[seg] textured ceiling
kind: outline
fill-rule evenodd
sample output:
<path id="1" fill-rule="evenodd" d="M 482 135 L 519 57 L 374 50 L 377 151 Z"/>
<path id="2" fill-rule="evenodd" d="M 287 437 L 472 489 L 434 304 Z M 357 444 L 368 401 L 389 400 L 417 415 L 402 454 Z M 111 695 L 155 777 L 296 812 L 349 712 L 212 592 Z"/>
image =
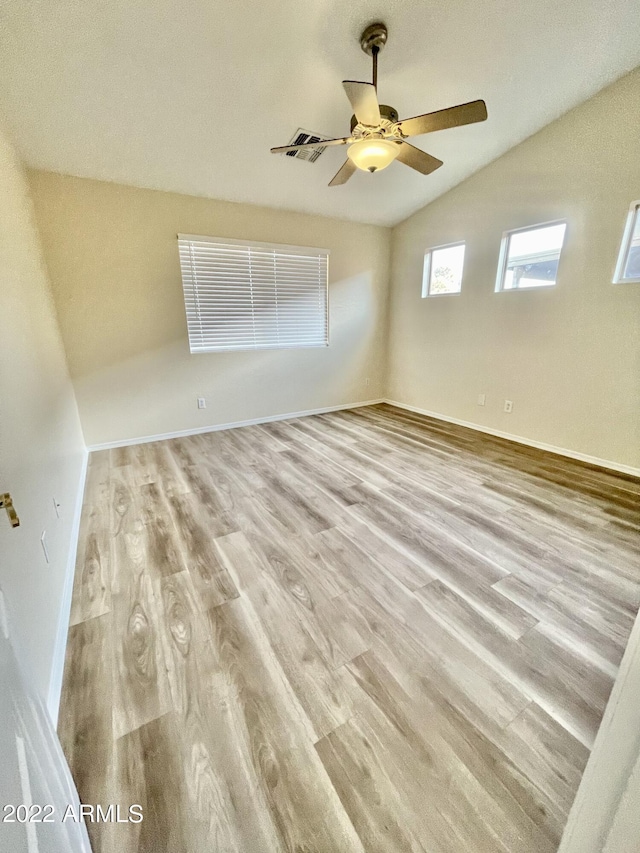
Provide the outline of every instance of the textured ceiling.
<path id="1" fill-rule="evenodd" d="M 0 0 L 0 106 L 8 131 L 28 166 L 147 187 L 285 208 L 374 223 L 395 224 L 640 62 L 640 0 L 536 0 L 464 0 L 404 2 L 365 0 L 117 0 Z M 396 162 L 376 176 L 358 172 L 345 187 L 326 187 L 345 158 L 344 148 L 327 149 L 316 164 L 269 154 L 270 146 L 286 144 L 297 127 L 338 136 L 348 133 L 351 110 L 341 87 L 341 79 L 370 79 L 370 59 L 361 52 L 357 39 L 364 25 L 379 18 L 387 23 L 390 41 L 380 57 L 379 98 L 406 117 L 482 97 L 488 102 L 488 122 L 415 138 L 416 143 L 446 163 L 432 176 L 422 176 Z"/>

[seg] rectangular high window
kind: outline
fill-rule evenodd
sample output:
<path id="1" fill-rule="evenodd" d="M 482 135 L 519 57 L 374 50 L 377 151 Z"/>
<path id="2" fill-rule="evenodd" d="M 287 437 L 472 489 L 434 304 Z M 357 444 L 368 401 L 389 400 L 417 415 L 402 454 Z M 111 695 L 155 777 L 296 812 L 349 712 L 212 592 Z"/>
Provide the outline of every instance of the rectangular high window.
<path id="1" fill-rule="evenodd" d="M 631 206 L 629 211 L 614 277 L 614 283 L 640 282 L 640 201 L 635 201 Z"/>
<path id="2" fill-rule="evenodd" d="M 461 293 L 462 278 L 465 252 L 465 243 L 459 243 L 430 249 L 425 254 L 424 259 L 422 297 Z"/>
<path id="3" fill-rule="evenodd" d="M 234 350 L 319 347 L 328 345 L 328 250 L 191 235 L 178 235 L 180 261 L 190 347 L 192 353 Z"/>
<path id="4" fill-rule="evenodd" d="M 496 291 L 537 288 L 556 285 L 558 266 L 566 231 L 566 222 L 555 222 L 509 231 L 503 235 L 496 286 Z"/>

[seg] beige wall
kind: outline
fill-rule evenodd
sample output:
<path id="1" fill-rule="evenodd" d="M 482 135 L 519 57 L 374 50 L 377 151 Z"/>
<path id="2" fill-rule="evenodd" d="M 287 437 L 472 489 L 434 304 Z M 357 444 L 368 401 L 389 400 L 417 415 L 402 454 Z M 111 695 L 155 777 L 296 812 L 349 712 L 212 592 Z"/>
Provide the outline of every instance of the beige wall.
<path id="1" fill-rule="evenodd" d="M 35 171 L 29 178 L 87 444 L 92 445 L 373 399 L 382 396 L 390 234 L 388 229 L 257 207 L 153 191 Z M 218 353 L 189 355 L 176 238 L 178 232 L 330 248 L 330 347 L 321 349 Z M 207 410 L 197 410 L 196 396 L 207 397 Z"/>
<path id="2" fill-rule="evenodd" d="M 50 708 L 56 713 L 66 638 L 69 599 L 64 600 L 65 582 L 71 578 L 68 569 L 75 546 L 74 515 L 76 511 L 84 449 L 77 410 L 57 324 L 47 276 L 33 220 L 26 181 L 9 144 L 0 135 L 0 435 L 0 491 L 11 491 L 22 525 L 12 530 L 3 511 L 0 515 L 0 580 L 14 636 L 42 697 L 50 700 Z M 45 529 L 51 563 L 46 563 L 39 538 Z M 57 518 L 52 498 L 56 497 L 61 505 L 61 518 Z"/>
<path id="3" fill-rule="evenodd" d="M 640 73 L 639 69 L 538 133 L 394 229 L 390 317 L 388 396 L 402 403 L 624 465 L 640 467 L 640 284 L 613 285 L 611 281 L 627 210 L 632 200 L 640 198 Z M 561 218 L 569 220 L 557 287 L 548 290 L 493 293 L 501 238 L 504 230 Z M 461 240 L 467 241 L 463 294 L 420 299 L 424 249 Z M 512 414 L 502 411 L 505 397 L 514 401 Z M 485 408 L 476 405 L 479 393 L 488 395 Z"/>

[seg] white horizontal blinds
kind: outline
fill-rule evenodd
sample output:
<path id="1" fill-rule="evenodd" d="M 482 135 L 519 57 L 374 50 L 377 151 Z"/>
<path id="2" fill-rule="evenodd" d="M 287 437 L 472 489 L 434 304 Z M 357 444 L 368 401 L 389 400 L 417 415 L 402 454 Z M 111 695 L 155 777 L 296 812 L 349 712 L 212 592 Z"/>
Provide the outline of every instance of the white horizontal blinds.
<path id="1" fill-rule="evenodd" d="M 328 342 L 328 306 L 327 302 L 328 250 L 268 244 L 257 244 L 188 235 L 178 235 L 179 251 L 191 353 L 223 350 L 326 346 Z"/>

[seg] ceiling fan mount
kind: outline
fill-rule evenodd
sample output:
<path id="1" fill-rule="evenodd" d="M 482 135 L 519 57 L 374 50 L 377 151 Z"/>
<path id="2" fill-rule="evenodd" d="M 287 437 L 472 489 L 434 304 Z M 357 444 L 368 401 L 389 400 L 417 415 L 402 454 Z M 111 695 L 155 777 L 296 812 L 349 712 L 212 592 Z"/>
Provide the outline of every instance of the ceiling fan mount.
<path id="1" fill-rule="evenodd" d="M 374 56 L 374 49 L 379 53 L 387 42 L 388 33 L 385 23 L 377 22 L 366 27 L 362 33 L 360 39 L 360 44 L 363 51 L 370 56 Z"/>
<path id="2" fill-rule="evenodd" d="M 284 146 L 271 149 L 272 153 L 285 153 L 311 147 L 320 148 L 339 145 L 347 145 L 347 159 L 328 186 L 342 185 L 359 169 L 372 173 L 388 167 L 395 159 L 423 174 L 429 174 L 443 165 L 442 161 L 411 145 L 405 140 L 409 137 L 486 120 L 487 112 L 484 101 L 479 100 L 399 121 L 398 113 L 393 107 L 379 104 L 377 94 L 378 56 L 388 39 L 387 27 L 380 21 L 367 26 L 360 36 L 361 49 L 373 60 L 373 83 L 357 81 L 343 81 L 343 86 L 354 111 L 350 126 L 351 135 L 347 137 Z"/>

